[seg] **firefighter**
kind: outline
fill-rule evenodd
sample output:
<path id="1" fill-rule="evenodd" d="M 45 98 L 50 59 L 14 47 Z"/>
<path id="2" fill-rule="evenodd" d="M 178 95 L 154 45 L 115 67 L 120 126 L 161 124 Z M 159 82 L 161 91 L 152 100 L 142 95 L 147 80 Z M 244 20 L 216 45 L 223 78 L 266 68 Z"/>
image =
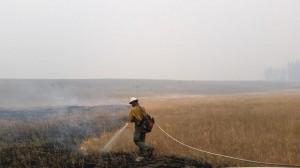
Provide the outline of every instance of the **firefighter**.
<path id="1" fill-rule="evenodd" d="M 143 117 L 147 115 L 146 111 L 145 113 L 145 108 L 139 105 L 138 99 L 134 97 L 130 98 L 129 104 L 131 104 L 132 108 L 129 115 L 129 120 L 130 122 L 134 122 L 135 124 L 134 139 L 133 137 L 134 142 L 139 148 L 139 156 L 136 160 L 136 161 L 140 161 L 144 159 L 146 157 L 151 157 L 153 153 L 154 148 L 151 147 L 145 144 L 145 140 L 146 132 L 145 133 L 139 125 L 143 118 Z"/>

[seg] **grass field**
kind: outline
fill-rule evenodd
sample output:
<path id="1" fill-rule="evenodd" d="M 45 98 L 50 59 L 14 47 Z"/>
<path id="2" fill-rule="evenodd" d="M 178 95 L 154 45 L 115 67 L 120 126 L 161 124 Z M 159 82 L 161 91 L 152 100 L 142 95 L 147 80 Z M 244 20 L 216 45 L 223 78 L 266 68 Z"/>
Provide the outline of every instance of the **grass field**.
<path id="1" fill-rule="evenodd" d="M 88 107 L 75 106 L 61 109 L 50 109 L 14 112 L 2 110 L 0 121 L 0 167 L 105 167 L 113 165 L 118 165 L 136 167 L 146 166 L 160 162 L 156 166 L 163 165 L 176 162 L 175 167 L 186 163 L 192 165 L 203 165 L 224 166 L 263 166 L 212 156 L 188 149 L 175 142 L 164 134 L 155 126 L 145 141 L 155 148 L 156 157 L 140 166 L 134 162 L 135 157 L 133 153 L 137 151 L 132 139 L 134 129 L 131 123 L 112 146 L 111 151 L 115 154 L 107 158 L 99 155 L 100 151 L 116 132 L 125 122 L 130 109 L 126 106 L 110 106 Z M 178 97 L 141 98 L 141 104 L 155 118 L 157 123 L 171 135 L 186 144 L 208 151 L 241 158 L 266 162 L 270 162 L 299 165 L 300 155 L 300 91 L 293 91 L 266 93 L 226 95 L 220 96 L 196 96 Z M 195 164 L 192 160 L 188 161 L 180 158 L 187 158 L 201 161 Z"/>
<path id="2" fill-rule="evenodd" d="M 157 101 L 153 100 L 141 101 L 141 105 L 145 107 L 148 113 L 152 114 L 160 126 L 175 138 L 189 145 L 208 151 L 241 158 L 260 161 L 300 165 L 300 102 L 300 93 L 296 91 L 294 92 L 286 92 L 267 94 L 236 95 L 228 96 L 211 96 L 195 98 L 182 98 L 166 99 Z M 226 159 L 205 154 L 188 149 L 175 142 L 165 135 L 155 126 L 151 134 L 147 134 L 146 142 L 153 146 L 157 156 L 172 155 L 200 160 L 217 165 L 242 166 L 258 166 L 258 165 Z M 132 140 L 132 136 L 134 129 L 132 123 L 122 134 L 111 151 L 122 152 L 138 151 Z M 98 153 L 101 149 L 114 133 L 103 133 L 99 138 L 88 139 L 80 145 L 89 153 Z"/>

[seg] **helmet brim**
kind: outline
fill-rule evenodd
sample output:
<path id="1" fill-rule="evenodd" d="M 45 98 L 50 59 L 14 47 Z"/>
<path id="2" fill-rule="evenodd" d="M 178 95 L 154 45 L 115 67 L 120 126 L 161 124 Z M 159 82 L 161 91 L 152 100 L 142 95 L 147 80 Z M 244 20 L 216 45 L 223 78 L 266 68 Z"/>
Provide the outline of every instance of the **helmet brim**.
<path id="1" fill-rule="evenodd" d="M 128 103 L 131 104 L 139 101 L 137 100 L 135 100 Z"/>

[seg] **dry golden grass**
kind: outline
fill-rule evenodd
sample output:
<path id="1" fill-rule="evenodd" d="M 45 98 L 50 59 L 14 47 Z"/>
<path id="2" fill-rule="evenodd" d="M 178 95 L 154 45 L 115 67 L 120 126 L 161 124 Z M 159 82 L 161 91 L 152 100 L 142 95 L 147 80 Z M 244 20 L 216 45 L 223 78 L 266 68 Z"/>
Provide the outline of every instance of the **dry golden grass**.
<path id="1" fill-rule="evenodd" d="M 142 102 L 148 113 L 152 114 L 159 125 L 171 135 L 181 141 L 189 145 L 205 150 L 231 156 L 260 161 L 300 165 L 300 92 L 291 92 L 289 93 L 281 93 L 249 95 L 221 96 L 214 96 L 194 98 L 161 100 L 157 102 Z M 165 135 L 155 126 L 151 134 L 147 134 L 146 142 L 155 148 L 156 155 L 173 155 L 186 157 L 196 159 L 201 159 L 214 164 L 221 165 L 226 164 L 232 166 L 254 166 L 254 164 L 236 161 L 213 156 L 191 150 L 175 142 Z M 129 128 L 124 131 L 112 150 L 115 151 L 136 151 L 137 147 L 133 144 L 132 135 L 135 128 Z M 89 153 L 98 152 L 114 133 L 106 133 L 102 138 L 96 139 L 88 143 L 84 142 L 83 145 Z"/>

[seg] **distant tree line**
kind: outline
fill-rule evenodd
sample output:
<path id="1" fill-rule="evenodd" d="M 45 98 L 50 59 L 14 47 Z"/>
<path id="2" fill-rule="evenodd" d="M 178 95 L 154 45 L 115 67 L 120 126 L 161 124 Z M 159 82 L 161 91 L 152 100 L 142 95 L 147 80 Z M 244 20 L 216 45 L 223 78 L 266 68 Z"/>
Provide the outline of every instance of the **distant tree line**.
<path id="1" fill-rule="evenodd" d="M 300 61 L 296 60 L 298 61 L 288 63 L 288 64 L 286 67 L 282 68 L 278 68 L 270 67 L 265 70 L 264 75 L 266 80 L 300 80 Z"/>

